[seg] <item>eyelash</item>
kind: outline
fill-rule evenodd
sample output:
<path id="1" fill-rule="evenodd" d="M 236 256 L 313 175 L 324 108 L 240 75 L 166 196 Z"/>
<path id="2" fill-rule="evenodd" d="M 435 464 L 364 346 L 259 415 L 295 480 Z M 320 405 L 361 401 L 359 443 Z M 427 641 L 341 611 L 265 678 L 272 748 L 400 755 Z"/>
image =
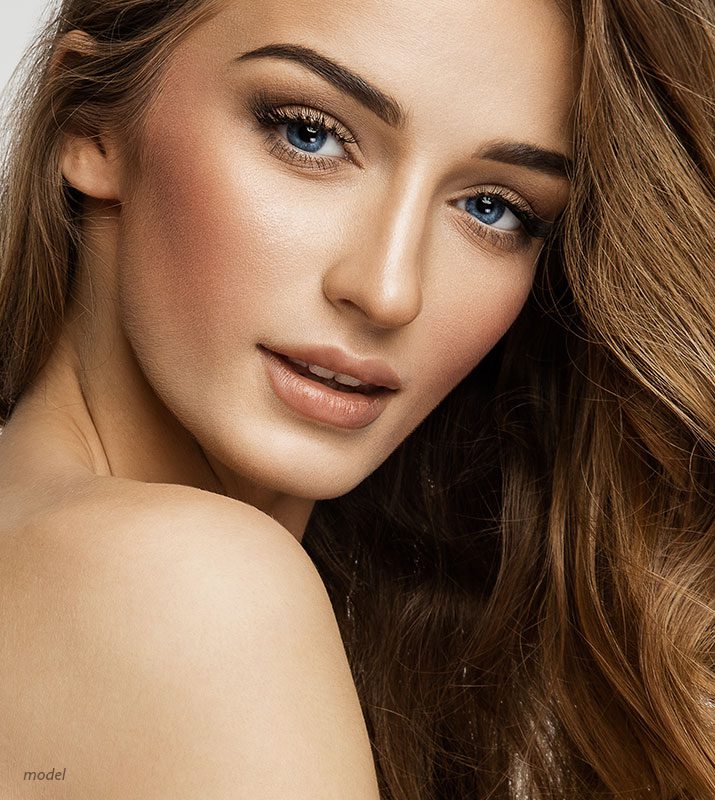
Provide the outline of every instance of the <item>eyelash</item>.
<path id="1" fill-rule="evenodd" d="M 259 124 L 268 131 L 267 143 L 271 143 L 270 152 L 307 168 L 328 172 L 337 169 L 336 160 L 351 160 L 334 156 L 313 155 L 295 148 L 276 132 L 275 128 L 282 125 L 299 122 L 319 128 L 335 136 L 341 145 L 359 145 L 359 141 L 342 124 L 318 110 L 307 106 L 294 107 L 289 110 L 278 106 L 259 95 L 251 103 L 251 111 Z M 475 195 L 469 195 L 466 199 L 483 196 L 495 198 L 516 216 L 522 225 L 515 231 L 508 231 L 481 223 L 465 210 L 462 219 L 472 232 L 491 243 L 511 251 L 527 249 L 533 240 L 547 238 L 555 226 L 534 213 L 523 199 L 502 187 L 486 185 Z"/>
<path id="2" fill-rule="evenodd" d="M 279 126 L 296 122 L 300 122 L 323 129 L 337 138 L 341 145 L 359 145 L 359 141 L 342 125 L 322 112 L 309 107 L 298 107 L 288 111 L 258 97 L 251 103 L 251 110 L 259 124 L 269 130 L 269 140 L 273 141 L 273 152 L 282 152 L 291 162 L 307 164 L 309 168 L 331 171 L 336 168 L 336 156 L 327 157 L 302 152 L 293 147 L 281 137 L 277 137 L 274 129 Z"/>

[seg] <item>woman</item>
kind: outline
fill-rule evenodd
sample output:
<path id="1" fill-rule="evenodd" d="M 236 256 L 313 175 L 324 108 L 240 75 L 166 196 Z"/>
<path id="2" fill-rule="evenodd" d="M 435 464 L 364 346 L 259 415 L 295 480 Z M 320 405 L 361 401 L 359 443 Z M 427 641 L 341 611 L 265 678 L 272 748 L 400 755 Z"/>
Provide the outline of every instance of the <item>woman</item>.
<path id="1" fill-rule="evenodd" d="M 382 3 L 216 0 L 66 0 L 38 51 L 18 108 L 4 182 L 0 300 L 2 572 L 4 783 L 12 795 L 29 770 L 62 769 L 62 797 L 437 799 L 486 798 L 711 798 L 715 795 L 713 575 L 715 519 L 715 227 L 715 13 L 709 0 L 670 4 L 639 0 L 512 0 L 496 5 L 417 0 Z"/>

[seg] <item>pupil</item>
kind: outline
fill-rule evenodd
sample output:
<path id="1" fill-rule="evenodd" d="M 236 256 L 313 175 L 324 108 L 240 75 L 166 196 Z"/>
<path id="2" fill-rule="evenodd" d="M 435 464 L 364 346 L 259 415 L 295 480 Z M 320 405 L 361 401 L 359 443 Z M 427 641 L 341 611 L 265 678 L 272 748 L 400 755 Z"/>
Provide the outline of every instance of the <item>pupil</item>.
<path id="1" fill-rule="evenodd" d="M 315 126 L 311 125 L 304 125 L 303 129 L 308 135 L 305 140 L 309 143 L 314 143 L 317 137 L 318 130 Z"/>
<path id="2" fill-rule="evenodd" d="M 315 152 L 321 149 L 325 143 L 328 135 L 321 126 L 313 123 L 299 122 L 293 122 L 288 124 L 286 133 L 289 142 L 300 149 L 303 149 L 309 152 Z"/>
<path id="3" fill-rule="evenodd" d="M 466 210 L 479 218 L 486 224 L 492 225 L 499 220 L 505 212 L 505 208 L 503 203 L 489 194 L 481 194 L 467 199 Z"/>
<path id="4" fill-rule="evenodd" d="M 478 202 L 480 206 L 480 210 L 486 213 L 488 213 L 493 210 L 493 199 L 488 195 L 481 195 Z"/>

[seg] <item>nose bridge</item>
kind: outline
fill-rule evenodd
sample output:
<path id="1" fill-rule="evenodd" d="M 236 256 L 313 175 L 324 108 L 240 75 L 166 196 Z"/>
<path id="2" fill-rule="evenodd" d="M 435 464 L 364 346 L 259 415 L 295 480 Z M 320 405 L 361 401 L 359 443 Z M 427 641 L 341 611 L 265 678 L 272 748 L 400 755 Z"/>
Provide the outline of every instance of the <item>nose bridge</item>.
<path id="1" fill-rule="evenodd" d="M 357 306 L 373 323 L 382 327 L 396 327 L 406 325 L 418 315 L 422 306 L 422 274 L 421 255 L 425 233 L 426 201 L 428 194 L 424 185 L 424 180 L 417 170 L 398 175 L 394 174 L 381 190 L 366 194 L 364 202 L 351 209 L 359 223 L 346 225 L 346 246 L 342 248 L 324 278 L 324 293 L 334 304 L 347 303 Z"/>

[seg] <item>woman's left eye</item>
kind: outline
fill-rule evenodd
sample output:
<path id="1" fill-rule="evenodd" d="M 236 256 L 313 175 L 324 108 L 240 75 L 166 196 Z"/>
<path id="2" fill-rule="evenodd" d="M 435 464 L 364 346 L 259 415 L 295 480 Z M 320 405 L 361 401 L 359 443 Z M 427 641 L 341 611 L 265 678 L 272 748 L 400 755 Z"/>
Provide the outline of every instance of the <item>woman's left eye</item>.
<path id="1" fill-rule="evenodd" d="M 477 195 L 463 199 L 457 202 L 457 207 L 461 207 L 459 203 L 464 203 L 463 209 L 484 224 L 501 230 L 512 231 L 522 227 L 522 220 L 510 208 L 508 204 L 496 195 L 483 192 Z"/>

